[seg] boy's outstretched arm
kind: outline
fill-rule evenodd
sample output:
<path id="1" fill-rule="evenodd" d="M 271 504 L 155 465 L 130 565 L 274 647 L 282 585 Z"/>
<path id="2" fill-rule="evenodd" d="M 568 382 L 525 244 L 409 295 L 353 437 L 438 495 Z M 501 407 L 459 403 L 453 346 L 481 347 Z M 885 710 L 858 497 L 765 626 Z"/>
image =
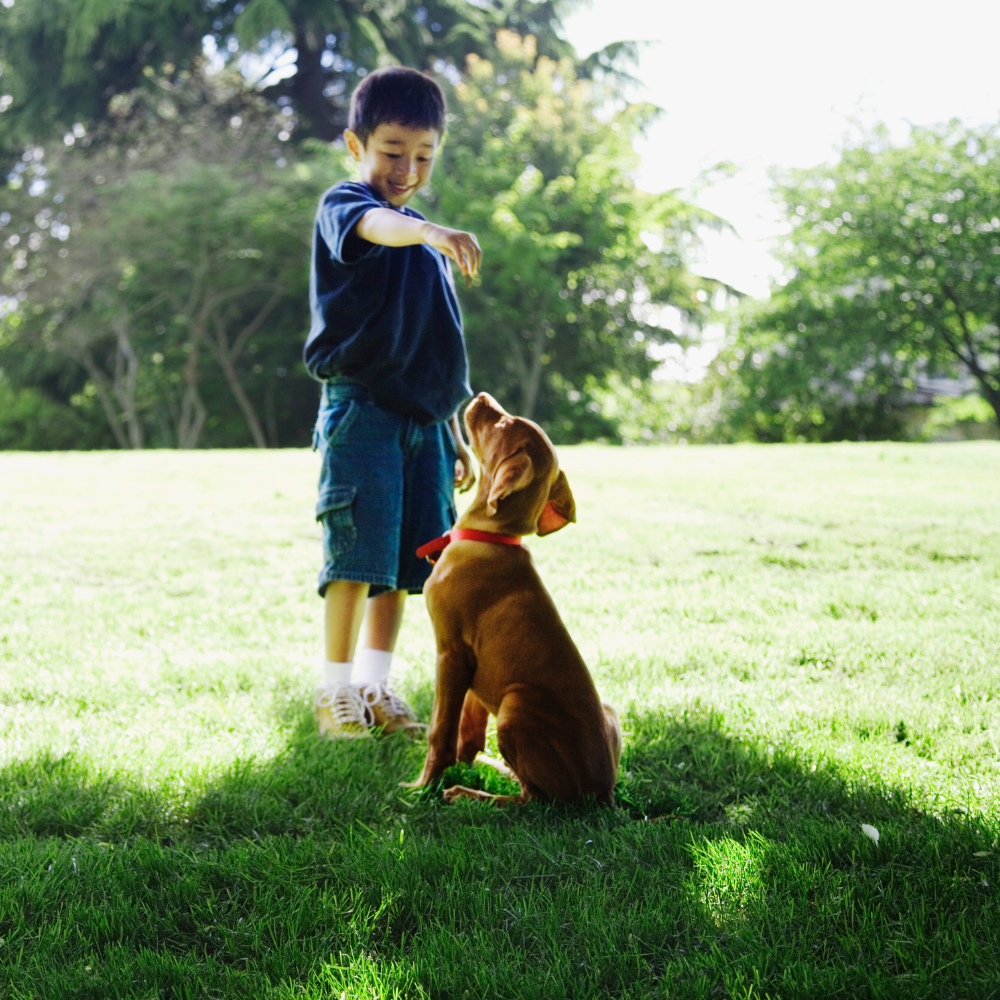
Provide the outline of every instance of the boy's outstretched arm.
<path id="1" fill-rule="evenodd" d="M 357 235 L 368 242 L 395 247 L 426 243 L 434 247 L 456 262 L 464 275 L 471 279 L 478 272 L 482 258 L 482 251 L 476 238 L 473 234 L 441 226 L 425 220 L 415 219 L 388 208 L 372 208 L 360 219 L 355 228 Z"/>

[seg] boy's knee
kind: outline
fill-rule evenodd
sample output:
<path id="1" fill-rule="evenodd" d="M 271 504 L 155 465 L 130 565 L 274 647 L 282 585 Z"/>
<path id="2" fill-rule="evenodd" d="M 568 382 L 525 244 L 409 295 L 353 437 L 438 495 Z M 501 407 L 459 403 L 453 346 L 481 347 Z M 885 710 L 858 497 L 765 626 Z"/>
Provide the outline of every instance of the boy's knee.
<path id="1" fill-rule="evenodd" d="M 366 597 L 370 583 L 345 580 L 334 580 L 328 582 L 323 589 L 322 595 L 326 601 L 336 603 L 342 601 L 352 601 Z"/>

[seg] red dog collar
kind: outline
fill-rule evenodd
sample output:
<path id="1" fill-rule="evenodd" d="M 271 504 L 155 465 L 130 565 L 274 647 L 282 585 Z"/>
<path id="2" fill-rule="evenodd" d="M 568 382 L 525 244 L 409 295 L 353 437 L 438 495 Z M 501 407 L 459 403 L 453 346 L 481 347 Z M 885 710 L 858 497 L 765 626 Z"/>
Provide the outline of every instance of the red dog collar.
<path id="1" fill-rule="evenodd" d="M 417 558 L 427 558 L 430 563 L 436 562 L 436 555 L 448 546 L 453 540 L 469 540 L 506 545 L 521 546 L 521 537 L 470 529 L 460 529 L 456 528 L 437 538 L 419 547 L 416 551 Z"/>

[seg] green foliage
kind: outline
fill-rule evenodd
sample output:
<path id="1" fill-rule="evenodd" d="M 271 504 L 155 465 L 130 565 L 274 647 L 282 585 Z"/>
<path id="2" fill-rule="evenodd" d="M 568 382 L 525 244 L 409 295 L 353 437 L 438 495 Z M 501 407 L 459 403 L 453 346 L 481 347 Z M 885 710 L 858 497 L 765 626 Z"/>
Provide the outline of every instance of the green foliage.
<path id="1" fill-rule="evenodd" d="M 732 420 L 759 439 L 827 439 L 842 435 L 894 436 L 899 430 L 901 407 L 917 373 L 972 373 L 996 414 L 1000 415 L 1000 250 L 1000 140 L 996 128 L 967 129 L 954 122 L 936 129 L 914 129 L 907 145 L 891 146 L 884 130 L 877 130 L 844 149 L 837 164 L 782 174 L 777 188 L 790 228 L 783 259 L 789 270 L 788 282 L 775 289 L 770 303 L 746 311 L 740 320 L 743 352 Z"/>
<path id="2" fill-rule="evenodd" d="M 331 140 L 345 127 L 348 95 L 364 70 L 395 62 L 429 69 L 437 63 L 461 65 L 467 52 L 491 53 L 494 32 L 503 26 L 539 33 L 545 53 L 561 57 L 571 50 L 558 34 L 560 5 L 553 0 L 520 0 L 499 4 L 452 0 L 184 0 L 21 0 L 0 6 L 0 93 L 12 99 L 0 107 L 0 155 L 14 152 L 30 142 L 39 143 L 79 122 L 90 128 L 106 115 L 110 100 L 148 82 L 146 77 L 161 75 L 178 85 L 200 63 L 205 36 L 212 37 L 218 52 L 233 64 L 247 55 L 254 61 L 244 69 L 271 97 L 290 101 L 306 134 Z M 295 72 L 289 79 L 267 79 L 272 68 L 295 48 Z M 613 52 L 595 70 L 615 73 L 618 61 Z"/>
<path id="3" fill-rule="evenodd" d="M 555 439 L 566 441 L 615 433 L 613 426 L 586 409 L 589 380 L 603 381 L 611 372 L 646 380 L 655 366 L 646 348 L 676 337 L 660 325 L 660 309 L 670 302 L 696 316 L 704 312 L 696 292 L 706 285 L 686 268 L 697 225 L 715 220 L 698 214 L 673 193 L 652 196 L 636 189 L 630 175 L 636 164 L 633 142 L 654 113 L 650 106 L 634 105 L 608 111 L 612 96 L 602 85 L 578 78 L 571 60 L 557 62 L 536 55 L 534 38 L 501 31 L 496 63 L 470 56 L 467 78 L 456 87 L 452 122 L 428 207 L 433 217 L 476 234 L 485 252 L 481 280 L 462 295 L 474 387 L 487 389 L 515 412 L 541 420 Z"/>
<path id="4" fill-rule="evenodd" d="M 40 389 L 32 387 L 13 387 L 0 369 L 0 450 L 73 450 L 106 447 L 113 442 L 103 426 L 101 415 L 93 412 L 92 398 L 79 394 L 73 397 L 74 403 L 70 405 L 53 400 Z"/>
<path id="5" fill-rule="evenodd" d="M 100 417 L 118 447 L 306 443 L 314 416 L 315 390 L 298 361 L 307 319 L 308 250 L 315 204 L 320 192 L 344 175 L 341 153 L 318 143 L 289 143 L 289 117 L 245 91 L 240 77 L 194 72 L 182 83 L 151 76 L 148 87 L 115 97 L 108 122 L 89 132 L 81 127 L 61 142 L 27 148 L 9 179 L 10 218 L 0 217 L 0 308 L 0 361 L 15 387 L 41 386 L 54 403 L 91 400 L 85 419 L 100 438 Z M 707 314 L 705 286 L 687 267 L 699 225 L 719 223 L 671 193 L 653 196 L 637 190 L 629 177 L 636 164 L 633 142 L 655 109 L 617 104 L 607 84 L 578 77 L 570 59 L 558 63 L 537 54 L 534 38 L 503 32 L 497 38 L 498 63 L 470 56 L 468 79 L 455 89 L 447 145 L 424 204 L 431 218 L 478 233 L 486 255 L 480 283 L 461 292 L 475 388 L 487 388 L 518 413 L 537 417 L 559 441 L 622 438 L 615 407 L 605 411 L 600 401 L 622 384 L 646 383 L 655 365 L 647 348 L 678 337 L 663 326 L 663 306 L 674 303 L 696 321 Z"/>
<path id="6" fill-rule="evenodd" d="M 320 554 L 312 523 L 316 460 L 308 451 L 0 456 L 0 994 L 15 997 L 206 997 L 331 1000 L 343 997 L 621 997 L 627 1000 L 722 997 L 989 998 L 997 989 L 1000 798 L 996 767 L 1000 718 L 1000 528 L 996 500 L 997 442 L 941 446 L 871 445 L 682 448 L 562 448 L 559 456 L 577 496 L 578 523 L 532 544 L 532 554 L 604 697 L 621 710 L 626 732 L 616 809 L 494 809 L 400 790 L 418 771 L 426 746 L 401 739 L 321 742 L 310 712 L 320 605 L 311 584 Z M 393 670 L 401 690 L 429 717 L 433 679 L 433 638 L 420 596 L 408 608 L 399 646 L 411 665 Z M 880 830 L 877 847 L 860 831 L 862 822 Z M 472 779 L 490 785 L 490 771 L 477 764 Z"/>
<path id="7" fill-rule="evenodd" d="M 269 97 L 285 96 L 302 119 L 308 134 L 331 140 L 345 127 L 348 99 L 359 77 L 379 66 L 402 64 L 429 70 L 463 65 L 467 53 L 490 56 L 494 51 L 495 32 L 506 27 L 539 34 L 544 53 L 556 56 L 571 55 L 572 49 L 561 37 L 560 18 L 568 5 L 549 0 L 512 0 L 502 3 L 482 3 L 465 0 L 351 0 L 336 3 L 294 0 L 223 0 L 215 6 L 213 30 L 220 51 L 232 37 L 240 44 L 233 54 L 259 56 L 267 67 L 296 47 L 296 73 L 283 81 L 273 82 L 268 89 Z M 616 54 L 610 54 L 603 69 L 617 72 Z"/>
<path id="8" fill-rule="evenodd" d="M 274 33 L 281 35 L 292 31 L 294 27 L 286 5 L 279 0 L 249 0 L 234 20 L 233 27 L 239 46 L 245 51 L 254 52 L 257 48 L 259 43 L 269 38 Z"/>
<path id="9" fill-rule="evenodd" d="M 934 440 L 947 436 L 956 435 L 960 437 L 980 437 L 995 436 L 997 431 L 996 416 L 989 404 L 980 396 L 967 396 L 958 398 L 938 397 L 930 411 L 920 430 L 921 437 L 926 440 Z"/>
<path id="10" fill-rule="evenodd" d="M 629 444 L 645 444 L 655 442 L 667 442 L 683 444 L 718 440 L 719 406 L 722 392 L 706 393 L 703 386 L 668 381 L 642 380 L 635 376 L 627 382 L 618 373 L 612 373 L 602 383 L 592 378 L 588 383 L 588 395 L 594 399 L 603 417 L 612 425 L 623 442 Z"/>
<path id="11" fill-rule="evenodd" d="M 308 251 L 317 195 L 339 174 L 328 151 L 301 156 L 290 166 L 282 155 L 281 118 L 220 80 L 193 77 L 181 88 L 165 82 L 158 96 L 135 92 L 117 104 L 111 127 L 83 137 L 78 145 L 48 152 L 32 146 L 25 155 L 0 263 L 8 310 L 0 352 L 9 374 L 23 385 L 32 385 L 41 366 L 62 359 L 64 400 L 81 391 L 81 377 L 98 401 L 117 444 L 135 448 L 150 444 L 193 447 L 199 443 L 271 445 L 306 442 L 317 395 L 299 360 L 307 313 Z"/>
<path id="12" fill-rule="evenodd" d="M 715 360 L 700 388 L 702 394 L 712 393 L 716 403 L 712 441 L 807 442 L 829 442 L 845 440 L 909 440 L 912 436 L 912 407 L 906 396 L 911 380 L 903 380 L 894 369 L 886 370 L 880 359 L 848 370 L 844 377 L 838 377 L 837 362 L 849 365 L 858 353 L 857 345 L 848 345 L 847 357 L 833 360 L 826 353 L 821 360 L 806 352 L 802 335 L 796 335 L 794 351 L 780 341 L 772 342 L 767 334 L 757 337 L 757 317 L 769 304 L 751 303 L 738 308 L 740 334 L 735 345 L 728 345 Z M 826 339 L 821 348 L 832 353 L 832 344 Z M 827 371 L 827 379 L 817 378 L 816 369 Z"/>
<path id="13" fill-rule="evenodd" d="M 105 116 L 110 97 L 130 91 L 143 80 L 143 67 L 169 64 L 171 75 L 185 76 L 201 52 L 201 38 L 212 29 L 211 6 L 198 0 L 19 0 L 0 6 L 0 94 L 11 98 L 0 114 L 0 155 L 9 154 L 31 142 L 42 142 L 80 122 L 89 124 Z"/>

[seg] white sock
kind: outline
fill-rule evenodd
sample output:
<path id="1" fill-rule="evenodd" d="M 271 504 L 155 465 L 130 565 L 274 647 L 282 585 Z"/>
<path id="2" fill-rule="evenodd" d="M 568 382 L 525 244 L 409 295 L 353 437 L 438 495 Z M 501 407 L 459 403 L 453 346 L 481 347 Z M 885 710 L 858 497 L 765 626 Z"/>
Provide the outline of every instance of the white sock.
<path id="1" fill-rule="evenodd" d="M 353 666 L 353 661 L 339 662 L 324 660 L 322 667 L 322 687 L 335 689 L 350 684 Z"/>
<path id="2" fill-rule="evenodd" d="M 393 659 L 393 652 L 366 648 L 359 651 L 356 656 L 356 667 L 353 680 L 356 685 L 363 686 L 386 682 L 389 677 Z"/>

